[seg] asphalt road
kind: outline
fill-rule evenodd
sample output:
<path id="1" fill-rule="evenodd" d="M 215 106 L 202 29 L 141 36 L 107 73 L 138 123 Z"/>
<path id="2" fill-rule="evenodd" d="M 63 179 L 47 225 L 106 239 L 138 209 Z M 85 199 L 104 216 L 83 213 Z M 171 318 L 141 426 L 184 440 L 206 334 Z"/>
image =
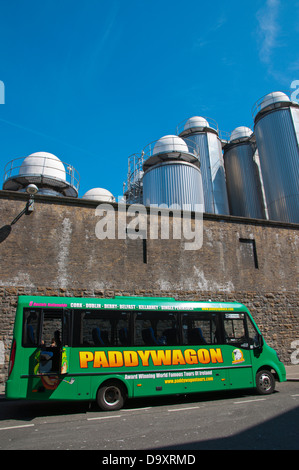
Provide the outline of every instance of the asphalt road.
<path id="1" fill-rule="evenodd" d="M 267 396 L 256 395 L 253 391 L 227 392 L 223 393 L 137 400 L 128 401 L 125 408 L 119 411 L 105 413 L 97 409 L 96 405 L 91 406 L 87 403 L 48 403 L 0 400 L 0 450 L 52 450 L 56 449 L 69 450 L 133 451 L 140 449 L 149 452 L 156 450 L 166 455 L 180 451 L 186 451 L 186 455 L 195 450 L 230 449 L 299 449 L 299 382 L 286 382 L 277 385 L 275 394 Z M 134 464 L 127 461 L 127 466 L 132 468 Z M 134 452 L 129 453 L 134 457 Z"/>

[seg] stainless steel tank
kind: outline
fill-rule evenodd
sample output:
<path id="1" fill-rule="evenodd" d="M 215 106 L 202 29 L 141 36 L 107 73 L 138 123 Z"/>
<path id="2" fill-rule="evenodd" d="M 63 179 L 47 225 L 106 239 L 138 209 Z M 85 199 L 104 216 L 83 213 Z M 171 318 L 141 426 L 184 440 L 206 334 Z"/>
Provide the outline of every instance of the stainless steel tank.
<path id="1" fill-rule="evenodd" d="M 203 204 L 203 193 L 201 173 L 199 168 L 187 162 L 172 162 L 161 163 L 148 169 L 145 173 L 143 179 L 143 201 L 145 205 L 158 205 L 165 204 L 169 207 L 176 204 L 183 209 L 184 205 L 190 205 L 191 210 L 196 210 L 196 204 Z"/>
<path id="2" fill-rule="evenodd" d="M 218 135 L 218 125 L 212 120 L 199 116 L 195 116 L 185 121 L 179 125 L 179 136 L 183 138 L 187 143 L 193 142 L 197 145 L 199 149 L 204 197 L 205 205 L 205 211 L 209 213 L 228 215 L 229 211 L 228 199 L 226 185 L 225 174 L 221 142 Z"/>
<path id="3" fill-rule="evenodd" d="M 160 139 L 153 145 L 148 146 L 144 151 L 145 161 L 143 167 L 144 171 L 143 180 L 143 203 L 148 206 L 165 204 L 169 207 L 176 204 L 183 210 L 185 204 L 192 210 L 200 210 L 204 211 L 204 204 L 202 180 L 198 156 L 195 147 L 191 150 L 183 140 L 177 136 L 165 136 Z"/>
<path id="4" fill-rule="evenodd" d="M 268 211 L 270 220 L 282 221 L 293 223 L 299 223 L 299 105 L 290 101 L 287 95 L 281 92 L 276 92 L 268 95 L 257 102 L 254 113 L 255 121 L 255 133 L 259 153 L 261 169 L 263 178 Z"/>
<path id="5" fill-rule="evenodd" d="M 264 200 L 258 165 L 254 158 L 256 149 L 252 131 L 246 127 L 239 127 L 232 132 L 229 143 L 224 148 L 224 159 L 228 196 L 231 215 L 260 219 L 265 219 L 266 217 Z"/>

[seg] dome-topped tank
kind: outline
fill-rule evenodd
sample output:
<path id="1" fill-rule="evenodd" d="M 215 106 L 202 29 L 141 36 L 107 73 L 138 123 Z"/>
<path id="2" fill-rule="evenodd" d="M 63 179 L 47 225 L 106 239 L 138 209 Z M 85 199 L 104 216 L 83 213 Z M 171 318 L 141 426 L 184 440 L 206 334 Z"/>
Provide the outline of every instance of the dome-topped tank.
<path id="1" fill-rule="evenodd" d="M 188 143 L 183 139 L 175 135 L 167 135 L 147 145 L 142 152 L 143 158 L 143 171 L 145 171 L 152 166 L 165 161 L 184 161 L 192 163 L 198 166 L 200 165 L 199 158 L 199 150 L 197 145 L 191 141 Z"/>
<path id="2" fill-rule="evenodd" d="M 109 191 L 103 188 L 94 188 L 89 190 L 83 195 L 82 199 L 98 201 L 107 202 L 114 202 L 115 200 L 113 194 Z"/>
<path id="3" fill-rule="evenodd" d="M 157 155 L 163 153 L 181 152 L 188 153 L 188 147 L 184 140 L 177 136 L 173 135 L 166 135 L 158 140 L 155 144 L 153 149 L 152 156 Z"/>
<path id="4" fill-rule="evenodd" d="M 231 134 L 229 141 L 224 147 L 224 161 L 226 173 L 226 179 L 228 196 L 231 215 L 260 219 L 266 219 L 263 196 L 262 183 L 260 176 L 258 165 L 254 157 L 256 153 L 256 146 L 253 138 L 253 133 L 251 129 L 244 126 L 239 126 Z"/>
<path id="5" fill-rule="evenodd" d="M 29 184 L 35 184 L 38 188 L 38 193 L 40 194 L 60 196 L 77 197 L 79 188 L 80 176 L 73 166 L 63 162 L 56 156 L 51 153 L 42 151 L 33 153 L 23 158 L 17 158 L 7 163 L 4 172 L 4 177 L 3 190 L 24 191 Z"/>
<path id="6" fill-rule="evenodd" d="M 237 127 L 231 134 L 230 138 L 230 142 L 232 142 L 238 140 L 249 138 L 252 136 L 253 132 L 250 128 L 243 126 L 239 126 L 241 127 Z"/>
<path id="7" fill-rule="evenodd" d="M 262 110 L 268 107 L 277 103 L 290 102 L 290 100 L 288 96 L 284 93 L 282 92 L 272 92 L 264 97 L 261 102 L 260 107 L 261 111 Z"/>
<path id="8" fill-rule="evenodd" d="M 203 129 L 210 126 L 207 120 L 203 117 L 198 116 L 194 116 L 194 117 L 189 118 L 184 125 L 184 130 L 193 129 Z"/>
<path id="9" fill-rule="evenodd" d="M 36 152 L 26 157 L 23 162 L 19 170 L 19 175 L 42 175 L 50 177 L 59 179 L 65 181 L 66 179 L 66 173 L 64 165 L 58 157 L 50 153 L 46 152 Z"/>
<path id="10" fill-rule="evenodd" d="M 198 147 L 192 141 L 189 146 L 181 137 L 174 135 L 166 135 L 155 142 L 146 146 L 142 154 L 144 159 L 143 168 L 144 173 L 143 178 L 143 203 L 148 206 L 165 204 L 169 207 L 175 204 L 183 208 L 186 204 L 192 211 L 200 211 L 204 210 L 204 205 Z"/>
<path id="11" fill-rule="evenodd" d="M 263 179 L 268 213 L 270 220 L 280 221 L 294 223 L 299 223 L 299 107 L 298 103 L 292 102 L 286 94 L 282 92 L 275 92 L 267 95 L 259 100 L 253 109 L 257 112 L 254 116 L 255 120 L 255 135 L 259 154 L 261 170 Z"/>
<path id="12" fill-rule="evenodd" d="M 205 207 L 206 212 L 211 213 L 229 215 L 229 210 L 225 178 L 224 166 L 222 152 L 222 147 L 218 132 L 218 125 L 213 119 L 200 116 L 194 116 L 179 124 L 177 130 L 180 136 L 187 144 L 189 148 L 191 143 L 197 146 L 200 157 L 200 166 L 202 175 L 202 179 Z"/>

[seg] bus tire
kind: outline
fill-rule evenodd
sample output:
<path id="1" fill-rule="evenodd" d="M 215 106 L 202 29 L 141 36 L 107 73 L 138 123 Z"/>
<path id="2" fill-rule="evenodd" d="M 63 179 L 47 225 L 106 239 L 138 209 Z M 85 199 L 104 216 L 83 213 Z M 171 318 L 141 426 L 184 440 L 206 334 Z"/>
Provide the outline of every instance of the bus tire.
<path id="1" fill-rule="evenodd" d="M 110 381 L 112 382 L 107 382 L 101 385 L 97 392 L 97 396 L 96 398 L 98 406 L 104 411 L 109 411 L 118 410 L 122 408 L 124 404 L 126 397 L 126 392 L 124 386 L 120 382 L 114 381 Z"/>
<path id="2" fill-rule="evenodd" d="M 275 388 L 275 380 L 273 374 L 268 370 L 261 370 L 257 372 L 256 377 L 256 388 L 258 393 L 262 395 L 269 394 L 273 393 L 273 392 Z"/>

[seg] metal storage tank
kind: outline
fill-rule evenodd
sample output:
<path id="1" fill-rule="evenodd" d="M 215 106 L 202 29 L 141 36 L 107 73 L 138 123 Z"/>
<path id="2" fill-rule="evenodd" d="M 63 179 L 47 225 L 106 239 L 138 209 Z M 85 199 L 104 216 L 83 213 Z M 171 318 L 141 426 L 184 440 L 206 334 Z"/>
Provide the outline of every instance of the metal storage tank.
<path id="1" fill-rule="evenodd" d="M 115 198 L 111 192 L 103 188 L 93 188 L 89 190 L 82 196 L 82 199 L 89 200 L 105 202 L 115 202 Z"/>
<path id="2" fill-rule="evenodd" d="M 11 161 L 6 165 L 4 172 L 4 178 L 3 189 L 22 192 L 29 184 L 33 184 L 37 185 L 39 194 L 45 194 L 59 196 L 77 197 L 78 195 L 80 176 L 73 166 L 62 162 L 57 156 L 47 152 L 36 152 L 24 158 L 18 158 Z"/>
<path id="3" fill-rule="evenodd" d="M 299 104 L 290 101 L 289 97 L 285 93 L 279 92 L 275 92 L 267 95 L 259 100 L 255 105 L 253 113 L 255 122 L 255 132 L 260 161 L 261 168 L 269 217 L 272 220 L 294 223 L 299 223 Z"/>
<path id="4" fill-rule="evenodd" d="M 199 159 L 199 155 L 195 145 L 188 147 L 185 141 L 179 137 L 174 135 L 168 135 L 149 145 L 144 149 L 143 178 L 143 203 L 146 205 L 158 205 L 165 204 L 169 207 L 176 204 L 183 210 L 186 204 L 192 211 L 200 209 L 196 205 L 201 205 L 200 210 L 204 211 L 204 203 L 202 181 Z"/>
<path id="5" fill-rule="evenodd" d="M 183 138 L 186 142 L 193 142 L 199 147 L 201 168 L 205 207 L 205 211 L 209 213 L 228 215 L 229 211 L 228 199 L 226 185 L 224 165 L 222 151 L 222 147 L 218 132 L 218 127 L 217 123 L 209 118 L 209 122 L 205 117 L 195 116 L 178 125 L 178 130 L 179 136 Z"/>
<path id="6" fill-rule="evenodd" d="M 254 158 L 256 147 L 252 130 L 247 127 L 242 126 L 235 129 L 232 133 L 229 141 L 224 147 L 224 161 L 226 174 L 227 190 L 231 215 L 253 218 L 262 219 L 266 218 L 262 187 L 258 166 Z"/>

